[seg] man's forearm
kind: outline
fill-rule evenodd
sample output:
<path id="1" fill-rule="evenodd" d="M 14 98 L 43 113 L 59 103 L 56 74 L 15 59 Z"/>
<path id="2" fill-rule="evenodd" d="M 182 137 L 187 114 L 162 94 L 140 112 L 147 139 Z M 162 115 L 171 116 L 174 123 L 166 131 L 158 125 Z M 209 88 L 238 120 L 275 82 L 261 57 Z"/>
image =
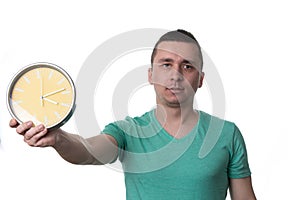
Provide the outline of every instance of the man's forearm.
<path id="1" fill-rule="evenodd" d="M 56 142 L 54 146 L 53 144 L 53 147 L 63 159 L 71 163 L 76 164 L 83 164 L 81 165 L 88 164 L 102 164 L 96 160 L 87 149 L 84 144 L 84 140 L 81 136 L 73 134 L 67 133 L 61 130 L 58 130 L 61 132 L 57 134 Z"/>

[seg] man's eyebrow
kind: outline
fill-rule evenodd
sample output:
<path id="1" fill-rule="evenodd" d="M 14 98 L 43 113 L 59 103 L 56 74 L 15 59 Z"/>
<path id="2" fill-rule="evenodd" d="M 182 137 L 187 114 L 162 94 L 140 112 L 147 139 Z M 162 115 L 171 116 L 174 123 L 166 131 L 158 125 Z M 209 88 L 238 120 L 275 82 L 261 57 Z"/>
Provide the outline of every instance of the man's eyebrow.
<path id="1" fill-rule="evenodd" d="M 160 62 L 174 62 L 174 60 L 170 58 L 161 58 L 157 61 Z"/>
<path id="2" fill-rule="evenodd" d="M 188 60 L 184 59 L 182 63 L 191 64 L 192 64 L 192 62 Z"/>
<path id="3" fill-rule="evenodd" d="M 173 62 L 175 61 L 171 58 L 161 58 L 157 61 L 160 62 Z M 191 64 L 194 63 L 188 60 L 185 59 L 181 62 L 184 63 Z"/>

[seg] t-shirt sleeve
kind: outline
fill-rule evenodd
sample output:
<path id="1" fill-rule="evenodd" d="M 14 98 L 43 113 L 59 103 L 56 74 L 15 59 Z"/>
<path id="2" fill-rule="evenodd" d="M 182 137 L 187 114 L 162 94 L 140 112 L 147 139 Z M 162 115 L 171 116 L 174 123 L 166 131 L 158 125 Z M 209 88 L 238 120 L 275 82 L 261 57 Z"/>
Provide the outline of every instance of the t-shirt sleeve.
<path id="1" fill-rule="evenodd" d="M 230 160 L 228 168 L 228 174 L 229 178 L 242 178 L 247 177 L 251 175 L 251 173 L 248 162 L 247 152 L 245 143 L 242 135 L 240 131 L 237 126 L 234 126 L 233 138 L 232 140 L 230 156 Z"/>
<path id="2" fill-rule="evenodd" d="M 115 123 L 111 123 L 105 126 L 105 127 L 102 132 L 102 134 L 106 134 L 112 136 L 117 142 L 119 150 L 118 155 L 121 159 L 123 150 L 125 150 L 126 145 L 126 141 L 124 132 L 116 122 Z"/>

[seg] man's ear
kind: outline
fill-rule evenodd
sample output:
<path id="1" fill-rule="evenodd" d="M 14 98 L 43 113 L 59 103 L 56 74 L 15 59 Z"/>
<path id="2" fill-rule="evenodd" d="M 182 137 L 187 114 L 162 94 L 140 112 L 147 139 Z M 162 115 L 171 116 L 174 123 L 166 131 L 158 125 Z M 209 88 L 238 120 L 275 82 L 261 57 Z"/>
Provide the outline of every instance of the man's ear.
<path id="1" fill-rule="evenodd" d="M 200 72 L 200 75 L 199 86 L 197 87 L 201 88 L 202 87 L 205 74 L 204 72 Z"/>
<path id="2" fill-rule="evenodd" d="M 148 70 L 148 82 L 152 85 L 153 85 L 152 74 L 152 68 L 151 66 Z"/>

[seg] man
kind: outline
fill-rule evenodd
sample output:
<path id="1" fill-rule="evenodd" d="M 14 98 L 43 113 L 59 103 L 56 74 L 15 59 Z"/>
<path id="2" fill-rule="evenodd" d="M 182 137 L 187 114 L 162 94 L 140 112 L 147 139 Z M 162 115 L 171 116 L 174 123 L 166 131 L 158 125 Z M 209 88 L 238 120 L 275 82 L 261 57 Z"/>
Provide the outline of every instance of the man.
<path id="1" fill-rule="evenodd" d="M 231 198 L 235 200 L 245 199 L 250 200 L 256 199 L 252 188 L 251 175 L 248 164 L 246 148 L 241 134 L 235 124 L 230 122 L 221 120 L 202 111 L 194 110 L 193 105 L 195 92 L 201 87 L 204 77 L 202 70 L 203 63 L 201 49 L 197 41 L 191 33 L 183 30 L 169 32 L 162 36 L 154 47 L 151 59 L 152 66 L 148 71 L 148 82 L 153 85 L 155 90 L 157 107 L 141 116 L 133 118 L 128 117 L 124 120 L 118 121 L 107 125 L 100 135 L 85 139 L 77 135 L 70 134 L 60 129 L 50 132 L 42 125 L 34 127 L 31 121 L 19 125 L 14 118 L 10 122 L 10 127 L 16 127 L 16 132 L 24 136 L 24 141 L 31 146 L 41 147 L 52 146 L 66 161 L 76 164 L 105 164 L 113 162 L 118 158 L 122 162 L 125 178 L 127 199 L 191 199 L 220 200 L 226 198 L 228 186 L 230 190 Z M 202 150 L 207 144 L 211 144 L 206 149 L 204 155 Z"/>

